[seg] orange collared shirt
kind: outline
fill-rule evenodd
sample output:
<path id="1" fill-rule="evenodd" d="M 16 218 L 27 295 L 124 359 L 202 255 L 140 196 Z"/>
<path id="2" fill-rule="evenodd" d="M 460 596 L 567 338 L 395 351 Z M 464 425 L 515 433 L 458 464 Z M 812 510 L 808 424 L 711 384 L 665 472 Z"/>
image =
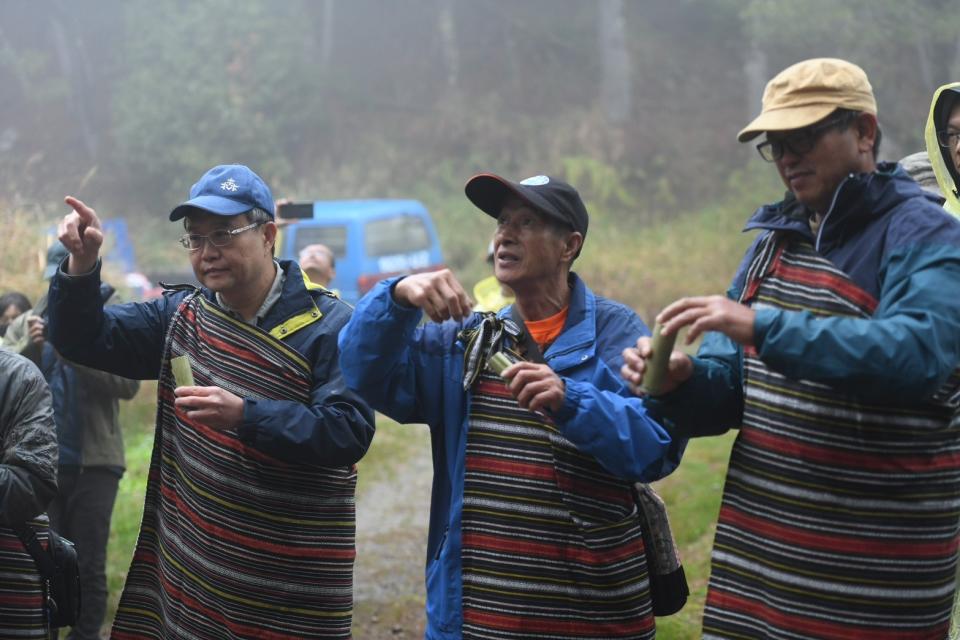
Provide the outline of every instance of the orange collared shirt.
<path id="1" fill-rule="evenodd" d="M 543 352 L 560 334 L 565 324 L 569 309 L 569 305 L 556 314 L 544 319 L 536 321 L 526 321 L 526 326 L 530 335 Z"/>

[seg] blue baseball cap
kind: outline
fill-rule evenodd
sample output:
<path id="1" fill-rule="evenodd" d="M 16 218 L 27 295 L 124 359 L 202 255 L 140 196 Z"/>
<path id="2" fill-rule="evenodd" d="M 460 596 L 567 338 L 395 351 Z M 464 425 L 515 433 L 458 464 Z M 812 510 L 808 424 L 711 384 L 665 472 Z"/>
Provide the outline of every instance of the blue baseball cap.
<path id="1" fill-rule="evenodd" d="M 43 274 L 43 280 L 50 280 L 56 273 L 59 266 L 69 254 L 68 250 L 58 239 L 48 248 L 46 256 L 46 265 Z"/>
<path id="2" fill-rule="evenodd" d="M 255 208 L 263 209 L 272 219 L 274 215 L 274 201 L 270 190 L 262 179 L 245 165 L 219 165 L 209 170 L 190 189 L 190 199 L 172 210 L 169 217 L 170 221 L 177 221 L 189 214 L 193 208 L 217 215 L 232 216 L 245 213 Z"/>

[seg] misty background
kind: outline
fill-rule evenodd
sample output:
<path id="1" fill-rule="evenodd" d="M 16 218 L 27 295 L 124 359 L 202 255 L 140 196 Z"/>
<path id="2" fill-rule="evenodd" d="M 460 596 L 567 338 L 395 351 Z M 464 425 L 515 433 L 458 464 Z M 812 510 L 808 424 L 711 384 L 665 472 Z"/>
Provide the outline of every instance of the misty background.
<path id="1" fill-rule="evenodd" d="M 790 64 L 809 57 L 843 57 L 864 67 L 875 89 L 883 134 L 882 159 L 896 159 L 923 148 L 923 130 L 934 88 L 960 78 L 960 0 L 150 0 L 0 0 L 0 291 L 19 289 L 35 300 L 47 289 L 40 275 L 52 227 L 67 211 L 63 195 L 77 195 L 108 219 L 125 218 L 131 231 L 139 270 L 152 274 L 188 269 L 188 259 L 175 240 L 184 231 L 166 217 L 205 170 L 220 163 L 247 163 L 269 183 L 275 196 L 301 200 L 380 197 L 419 198 L 433 214 L 447 262 L 467 287 L 490 273 L 483 257 L 495 223 L 467 202 L 462 187 L 471 174 L 490 171 L 514 180 L 546 172 L 578 187 L 592 216 L 584 252 L 574 266 L 593 290 L 631 305 L 649 323 L 660 308 L 680 296 L 724 291 L 751 237 L 739 232 L 752 210 L 784 193 L 775 169 L 734 137 L 760 110 L 760 95 L 768 79 Z M 373 445 L 360 465 L 354 638 L 422 637 L 424 544 L 432 469 L 428 431 L 400 426 L 380 417 Z M 658 620 L 658 637 L 674 640 L 698 639 L 719 497 L 733 434 L 690 442 L 680 468 L 656 486 L 666 502 L 692 593 L 683 612 Z M 155 384 L 146 382 L 138 398 L 121 406 L 128 467 L 121 483 L 108 547 L 109 627 L 138 533 L 153 441 Z M 124 280 L 106 263 L 108 281 Z"/>
<path id="2" fill-rule="evenodd" d="M 805 0 L 403 0 L 204 0 L 3 0 L 0 9 L 0 209 L 22 211 L 43 225 L 60 219 L 64 194 L 79 195 L 106 217 L 124 217 L 135 225 L 139 259 L 148 266 L 184 259 L 172 243 L 178 232 L 165 218 L 205 169 L 220 163 L 246 163 L 265 178 L 277 198 L 413 197 L 423 200 L 437 221 L 449 266 L 473 276 L 482 275 L 484 248 L 493 224 L 468 204 L 461 187 L 472 173 L 489 170 L 515 180 L 543 172 L 563 177 L 580 189 L 594 219 L 591 228 L 642 234 L 648 226 L 693 212 L 734 192 L 755 191 L 742 215 L 781 190 L 774 169 L 764 165 L 751 145 L 737 144 L 735 133 L 758 113 L 764 82 L 787 65 L 814 55 L 844 57 L 864 67 L 875 88 L 884 135 L 882 158 L 895 159 L 923 148 L 922 131 L 933 89 L 960 76 L 960 0 Z"/>

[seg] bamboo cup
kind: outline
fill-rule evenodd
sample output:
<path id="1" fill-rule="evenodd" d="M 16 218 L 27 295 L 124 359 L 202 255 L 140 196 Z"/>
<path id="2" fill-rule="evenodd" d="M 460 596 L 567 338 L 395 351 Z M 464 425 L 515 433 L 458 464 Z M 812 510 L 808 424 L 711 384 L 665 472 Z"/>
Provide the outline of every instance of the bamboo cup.
<path id="1" fill-rule="evenodd" d="M 170 359 L 170 362 L 175 381 L 175 385 L 179 387 L 184 386 L 193 386 L 194 384 L 191 367 L 190 360 L 187 355 L 182 355 Z"/>
<path id="2" fill-rule="evenodd" d="M 662 327 L 659 323 L 655 323 L 652 335 L 652 354 L 648 361 L 641 386 L 642 391 L 650 395 L 659 395 L 666 380 L 669 361 L 676 339 L 676 332 L 666 336 L 661 333 Z"/>
<path id="3" fill-rule="evenodd" d="M 513 363 L 503 352 L 498 352 L 493 354 L 487 359 L 487 367 L 497 375 L 502 377 L 502 372 Z"/>

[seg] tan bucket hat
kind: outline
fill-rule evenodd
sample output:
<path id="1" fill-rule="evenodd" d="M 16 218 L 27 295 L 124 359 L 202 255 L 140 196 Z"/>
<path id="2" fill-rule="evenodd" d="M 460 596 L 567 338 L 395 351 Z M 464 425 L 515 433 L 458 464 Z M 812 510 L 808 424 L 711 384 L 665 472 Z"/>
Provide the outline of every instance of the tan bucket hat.
<path id="1" fill-rule="evenodd" d="M 738 134 L 738 141 L 746 142 L 767 131 L 784 131 L 802 128 L 820 121 L 836 109 L 841 108 L 870 113 L 876 116 L 877 108 L 872 88 L 864 71 L 858 66 L 842 59 L 828 58 L 816 58 L 797 63 L 782 71 L 767 83 L 763 94 L 761 114 Z"/>

